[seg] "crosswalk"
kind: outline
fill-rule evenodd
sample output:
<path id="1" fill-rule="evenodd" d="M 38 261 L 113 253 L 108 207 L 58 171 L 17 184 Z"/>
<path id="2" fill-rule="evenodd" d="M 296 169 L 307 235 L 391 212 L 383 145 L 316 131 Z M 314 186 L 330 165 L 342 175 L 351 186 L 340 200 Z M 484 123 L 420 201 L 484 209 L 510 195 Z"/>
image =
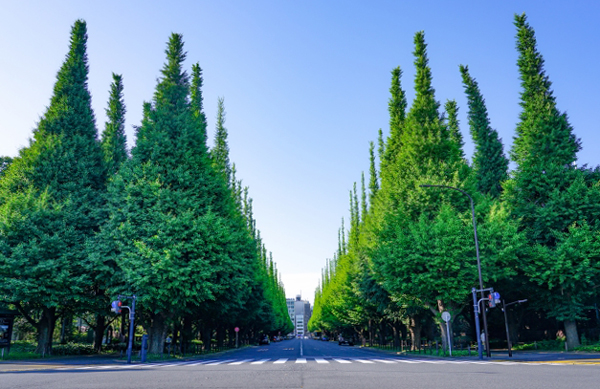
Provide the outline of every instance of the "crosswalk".
<path id="1" fill-rule="evenodd" d="M 489 365 L 565 365 L 561 363 L 539 362 L 533 364 L 521 362 L 503 361 L 450 360 L 446 359 L 379 358 L 338 358 L 317 357 L 313 358 L 281 358 L 245 359 L 197 360 L 162 363 L 152 363 L 120 365 L 92 365 L 77 367 L 66 367 L 56 369 L 58 370 L 94 370 L 117 369 L 145 369 L 179 367 L 188 368 L 214 366 L 240 366 L 242 365 L 249 366 L 269 364 L 277 365 L 288 364 L 356 364 L 383 364 L 387 365 L 416 364 L 466 364 Z"/>

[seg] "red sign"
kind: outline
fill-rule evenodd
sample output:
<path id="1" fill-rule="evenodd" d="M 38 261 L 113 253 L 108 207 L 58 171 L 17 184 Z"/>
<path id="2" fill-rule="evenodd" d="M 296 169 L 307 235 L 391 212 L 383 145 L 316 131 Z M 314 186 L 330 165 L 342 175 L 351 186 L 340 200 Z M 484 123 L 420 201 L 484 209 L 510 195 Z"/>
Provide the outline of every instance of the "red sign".
<path id="1" fill-rule="evenodd" d="M 235 327 L 234 330 L 236 333 L 239 332 L 239 327 Z"/>

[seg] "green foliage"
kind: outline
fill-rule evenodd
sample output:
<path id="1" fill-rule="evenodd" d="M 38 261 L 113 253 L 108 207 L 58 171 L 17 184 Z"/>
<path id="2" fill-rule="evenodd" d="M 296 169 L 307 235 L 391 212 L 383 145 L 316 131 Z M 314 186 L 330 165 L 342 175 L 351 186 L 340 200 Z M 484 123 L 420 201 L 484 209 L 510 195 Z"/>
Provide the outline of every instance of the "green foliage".
<path id="1" fill-rule="evenodd" d="M 508 178 L 508 160 L 504 155 L 503 146 L 496 130 L 492 129 L 489 120 L 485 101 L 480 92 L 477 82 L 469 74 L 468 67 L 461 65 L 460 70 L 468 101 L 469 108 L 468 117 L 470 128 L 472 138 L 475 144 L 475 152 L 473 158 L 473 169 L 476 177 L 478 190 L 484 194 L 488 194 L 496 198 L 501 194 L 502 190 L 501 184 Z"/>
<path id="2" fill-rule="evenodd" d="M 126 110 L 123 98 L 123 87 L 122 76 L 113 73 L 113 83 L 111 84 L 109 101 L 106 113 L 109 120 L 106 124 L 104 132 L 102 134 L 102 147 L 104 154 L 104 160 L 107 167 L 109 177 L 114 175 L 120 166 L 128 158 L 126 145 L 125 124 L 125 116 Z"/>
<path id="3" fill-rule="evenodd" d="M 77 21 L 72 28 L 70 50 L 58 74 L 50 104 L 34 131 L 34 138 L 28 147 L 22 149 L 8 169 L 0 184 L 0 276 L 5 281 L 0 284 L 0 294 L 3 300 L 11 302 L 36 326 L 40 337 L 39 352 L 51 353 L 51 338 L 48 334 L 54 326 L 56 310 L 73 303 L 86 294 L 92 264 L 87 261 L 86 241 L 97 232 L 103 216 L 105 177 L 105 171 L 87 84 L 88 67 L 86 49 L 87 35 L 85 22 Z M 42 318 L 37 322 L 28 314 L 34 309 L 43 310 Z"/>
<path id="4" fill-rule="evenodd" d="M 13 158 L 6 156 L 1 156 L 0 159 L 0 179 L 4 174 L 5 170 L 9 167 L 13 160 Z"/>

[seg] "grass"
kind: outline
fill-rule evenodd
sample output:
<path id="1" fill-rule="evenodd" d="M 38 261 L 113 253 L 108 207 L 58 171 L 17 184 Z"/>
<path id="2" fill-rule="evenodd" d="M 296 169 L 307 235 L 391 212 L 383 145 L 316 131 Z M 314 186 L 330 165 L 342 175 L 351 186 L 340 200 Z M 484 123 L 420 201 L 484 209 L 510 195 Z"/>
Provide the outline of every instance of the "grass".
<path id="1" fill-rule="evenodd" d="M 94 355 L 101 356 L 113 356 L 119 359 L 127 359 L 126 349 L 119 355 L 119 351 L 111 350 L 96 354 L 91 344 L 79 343 L 68 343 L 63 345 L 59 344 L 52 345 L 52 356 L 44 358 L 50 358 L 66 356 Z M 5 352 L 3 360 L 17 360 L 40 359 L 43 357 L 39 354 L 35 353 L 36 343 L 29 341 L 16 341 L 11 344 L 10 353 Z M 175 355 L 166 353 L 160 354 L 147 354 L 147 361 L 159 361 L 176 360 L 184 358 L 201 356 L 202 355 L 209 355 L 229 350 L 229 348 L 215 348 L 209 352 L 196 353 L 189 353 L 184 356 L 180 354 Z M 132 360 L 140 360 L 139 351 L 134 349 Z M 249 346 L 240 344 L 240 348 L 250 347 Z"/>

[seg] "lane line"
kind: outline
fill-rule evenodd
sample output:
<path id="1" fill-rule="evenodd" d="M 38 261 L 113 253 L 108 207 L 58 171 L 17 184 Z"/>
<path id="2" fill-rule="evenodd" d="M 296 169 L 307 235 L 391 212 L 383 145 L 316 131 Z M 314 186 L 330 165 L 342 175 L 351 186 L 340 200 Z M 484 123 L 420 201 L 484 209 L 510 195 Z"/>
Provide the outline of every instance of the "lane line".
<path id="1" fill-rule="evenodd" d="M 366 364 L 370 364 L 375 363 L 369 360 L 358 359 L 354 359 L 354 361 Z"/>
<path id="2" fill-rule="evenodd" d="M 274 362 L 274 364 L 283 364 L 289 359 L 285 358 L 281 358 Z"/>
<path id="3" fill-rule="evenodd" d="M 296 360 L 296 363 L 307 363 L 307 360 L 304 358 L 300 358 Z"/>
<path id="4" fill-rule="evenodd" d="M 384 363 L 390 364 L 394 364 L 397 363 L 391 360 L 375 359 L 373 361 Z"/>
<path id="5" fill-rule="evenodd" d="M 250 363 L 253 364 L 262 364 L 270 360 L 271 359 L 264 359 Z"/>
<path id="6" fill-rule="evenodd" d="M 315 361 L 318 363 L 323 364 L 327 364 L 330 362 L 326 360 L 321 358 L 315 358 Z"/>

